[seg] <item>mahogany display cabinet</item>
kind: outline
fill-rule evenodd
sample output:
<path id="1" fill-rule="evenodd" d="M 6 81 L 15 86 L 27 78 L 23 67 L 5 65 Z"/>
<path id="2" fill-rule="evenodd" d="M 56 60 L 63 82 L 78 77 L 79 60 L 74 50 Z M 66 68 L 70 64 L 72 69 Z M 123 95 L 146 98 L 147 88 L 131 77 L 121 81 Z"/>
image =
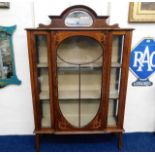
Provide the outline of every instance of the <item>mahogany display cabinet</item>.
<path id="1" fill-rule="evenodd" d="M 68 8 L 59 16 L 49 16 L 51 20 L 51 24 L 47 25 L 40 24 L 38 28 L 26 28 L 27 33 L 29 57 L 31 81 L 35 126 L 36 148 L 39 149 L 40 145 L 40 136 L 44 134 L 93 134 L 116 133 L 118 136 L 118 145 L 120 149 L 122 145 L 123 122 L 124 120 L 125 104 L 127 87 L 129 64 L 130 50 L 132 34 L 133 29 L 127 28 L 119 28 L 118 24 L 110 25 L 106 23 L 107 16 L 98 16 L 92 9 L 85 6 L 78 5 Z"/>

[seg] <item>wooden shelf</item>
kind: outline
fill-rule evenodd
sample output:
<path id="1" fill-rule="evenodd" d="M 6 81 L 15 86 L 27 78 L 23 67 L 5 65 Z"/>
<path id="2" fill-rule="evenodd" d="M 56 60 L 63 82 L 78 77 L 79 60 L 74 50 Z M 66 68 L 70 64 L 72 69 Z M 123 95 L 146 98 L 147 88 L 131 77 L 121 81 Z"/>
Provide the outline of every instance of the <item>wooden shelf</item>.
<path id="1" fill-rule="evenodd" d="M 75 100 L 79 99 L 78 96 L 79 96 L 78 94 L 78 90 L 72 91 L 74 90 L 69 91 L 65 90 L 67 91 L 63 90 L 65 91 L 59 91 L 59 99 L 64 100 L 69 100 L 73 99 L 71 100 L 75 99 Z M 96 100 L 101 98 L 100 93 L 99 91 L 91 91 L 87 92 L 89 91 L 85 92 L 87 91 L 83 92 L 81 90 L 81 99 L 85 99 L 86 100 L 90 99 L 94 99 Z M 42 91 L 39 96 L 40 96 L 40 100 L 47 100 L 51 99 L 49 97 L 49 91 Z M 109 97 L 109 99 L 118 99 L 119 97 L 118 92 L 116 91 L 112 91 L 114 92 L 110 92 Z"/>
<path id="2" fill-rule="evenodd" d="M 92 63 L 86 64 L 82 64 L 81 67 L 91 67 L 89 68 L 94 67 L 102 67 L 102 60 Z M 78 64 L 70 64 L 60 61 L 60 63 L 57 59 L 57 62 L 58 66 L 56 67 L 78 67 Z"/>
<path id="3" fill-rule="evenodd" d="M 91 70 L 89 71 L 96 70 L 101 70 L 102 69 L 102 65 L 101 67 L 99 63 L 99 65 L 97 64 L 92 64 L 94 65 L 89 65 L 85 66 L 87 65 L 82 65 L 81 68 L 81 72 L 82 70 L 86 71 L 84 70 L 88 71 Z M 63 65 L 59 66 L 58 65 L 58 70 L 61 71 L 74 71 L 79 70 L 77 66 L 72 66 L 66 65 L 62 66 Z M 48 64 L 46 63 L 41 63 L 37 64 L 37 67 L 40 68 L 44 68 L 48 67 Z M 117 68 L 121 67 L 121 64 L 116 62 L 112 62 L 111 67 L 119 67 Z"/>
<path id="4" fill-rule="evenodd" d="M 86 73 L 87 72 L 97 72 L 101 73 L 102 71 L 102 67 L 101 66 L 95 67 L 97 66 L 88 67 L 90 66 L 86 66 L 82 67 L 78 68 L 80 67 L 58 67 L 58 72 L 61 73 L 65 73 L 63 72 L 68 73 L 79 73 L 79 71 L 82 72 Z"/>
<path id="5" fill-rule="evenodd" d="M 79 100 L 78 98 L 59 98 L 59 100 L 63 101 L 70 100 Z M 80 100 L 87 100 L 87 101 L 92 100 L 100 100 L 102 98 L 81 98 Z"/>

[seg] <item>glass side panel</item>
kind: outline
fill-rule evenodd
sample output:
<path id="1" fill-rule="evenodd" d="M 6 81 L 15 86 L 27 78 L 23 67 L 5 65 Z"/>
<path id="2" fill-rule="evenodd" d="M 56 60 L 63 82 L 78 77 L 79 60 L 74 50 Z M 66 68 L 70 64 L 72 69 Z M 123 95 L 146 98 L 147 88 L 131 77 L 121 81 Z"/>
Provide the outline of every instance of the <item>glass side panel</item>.
<path id="1" fill-rule="evenodd" d="M 39 35 L 41 36 L 36 36 L 36 41 L 37 53 L 38 54 L 37 57 L 38 55 L 37 59 L 38 57 L 37 61 L 37 65 L 44 65 L 48 66 L 48 54 L 47 43 L 47 39 L 45 35 Z"/>
<path id="2" fill-rule="evenodd" d="M 124 36 L 122 35 L 114 35 L 112 41 L 112 67 L 120 67 L 120 66 L 122 62 L 122 54 L 123 46 Z"/>
<path id="3" fill-rule="evenodd" d="M 41 100 L 48 99 L 49 99 L 49 87 L 48 72 L 48 68 L 38 68 L 38 80 L 40 88 L 40 98 Z"/>
<path id="4" fill-rule="evenodd" d="M 47 39 L 46 35 L 36 35 L 35 38 L 36 47 L 37 61 L 37 66 L 38 80 L 39 92 L 38 92 L 40 103 L 40 107 L 38 107 L 42 109 L 40 109 L 41 115 L 40 113 L 41 119 L 41 127 L 47 127 L 45 128 L 51 127 L 50 112 L 50 103 L 49 86 L 48 68 L 48 56 L 47 43 Z"/>
<path id="5" fill-rule="evenodd" d="M 51 124 L 50 117 L 50 105 L 49 100 L 43 100 L 41 101 L 40 102 L 41 106 L 42 110 L 41 108 L 42 116 L 41 123 L 42 127 L 50 127 L 51 126 L 50 122 Z"/>
<path id="6" fill-rule="evenodd" d="M 110 83 L 109 101 L 108 118 L 108 126 L 117 126 L 117 120 L 119 100 L 120 83 L 121 73 L 122 57 L 123 45 L 124 39 L 124 35 L 114 35 L 112 41 L 112 53 L 111 66 Z"/>
<path id="7" fill-rule="evenodd" d="M 111 68 L 110 83 L 110 89 L 109 98 L 118 98 L 119 96 L 118 97 L 119 93 L 120 79 L 121 69 L 119 68 Z"/>
<path id="8" fill-rule="evenodd" d="M 118 108 L 118 104 L 119 100 L 115 99 L 111 99 L 109 100 L 108 115 L 108 126 L 117 126 L 117 122 Z"/>
<path id="9" fill-rule="evenodd" d="M 63 41 L 58 47 L 57 54 L 58 88 L 59 100 L 59 104 L 62 114 L 68 122 L 72 125 L 76 127 L 83 127 L 90 123 L 96 115 L 98 111 L 100 106 L 101 92 L 102 66 L 102 53 L 103 49 L 97 41 L 91 38 L 82 36 L 78 36 L 74 37 L 71 37 Z"/>

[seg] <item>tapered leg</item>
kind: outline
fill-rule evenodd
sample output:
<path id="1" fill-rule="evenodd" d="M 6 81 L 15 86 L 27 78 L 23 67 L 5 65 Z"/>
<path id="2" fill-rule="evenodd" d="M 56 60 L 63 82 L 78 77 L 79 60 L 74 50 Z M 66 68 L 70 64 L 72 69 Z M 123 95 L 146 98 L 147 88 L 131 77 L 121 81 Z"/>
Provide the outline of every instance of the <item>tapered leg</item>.
<path id="1" fill-rule="evenodd" d="M 119 133 L 118 134 L 118 149 L 121 150 L 122 149 L 123 139 L 123 133 L 121 132 Z"/>
<path id="2" fill-rule="evenodd" d="M 38 134 L 36 134 L 35 139 L 35 143 L 36 151 L 39 152 L 40 150 L 40 135 Z"/>

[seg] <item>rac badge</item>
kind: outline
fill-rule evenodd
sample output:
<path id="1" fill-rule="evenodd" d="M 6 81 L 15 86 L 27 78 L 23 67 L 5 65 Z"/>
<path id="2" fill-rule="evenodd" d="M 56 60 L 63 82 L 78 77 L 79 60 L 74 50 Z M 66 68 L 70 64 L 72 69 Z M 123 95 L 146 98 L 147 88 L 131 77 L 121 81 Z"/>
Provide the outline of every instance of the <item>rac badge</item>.
<path id="1" fill-rule="evenodd" d="M 135 76 L 137 77 L 137 80 L 131 84 L 133 85 L 131 86 L 151 86 L 153 83 L 148 79 L 155 71 L 155 42 L 153 38 L 144 38 L 136 47 L 135 46 L 131 52 L 130 59 L 130 69 Z"/>

